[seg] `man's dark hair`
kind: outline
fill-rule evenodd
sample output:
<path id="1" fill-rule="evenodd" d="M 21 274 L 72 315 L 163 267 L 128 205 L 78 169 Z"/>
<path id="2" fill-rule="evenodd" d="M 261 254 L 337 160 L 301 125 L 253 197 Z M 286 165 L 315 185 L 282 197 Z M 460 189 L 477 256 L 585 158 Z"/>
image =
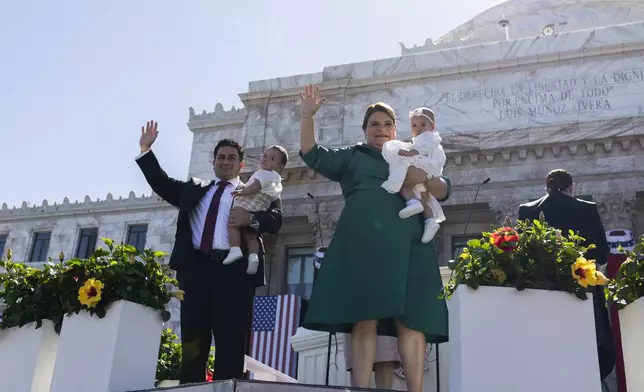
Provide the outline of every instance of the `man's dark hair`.
<path id="1" fill-rule="evenodd" d="M 570 173 L 563 169 L 556 169 L 549 172 L 547 176 L 546 183 L 546 188 L 548 192 L 559 191 L 559 192 L 564 191 L 570 188 L 573 184 L 573 179 Z"/>
<path id="2" fill-rule="evenodd" d="M 221 147 L 231 147 L 235 148 L 238 152 L 240 162 L 242 162 L 244 157 L 244 149 L 241 145 L 241 144 L 234 140 L 229 138 L 225 138 L 225 139 L 220 140 L 217 144 L 214 149 L 213 155 L 215 159 L 217 155 L 218 151 Z"/>

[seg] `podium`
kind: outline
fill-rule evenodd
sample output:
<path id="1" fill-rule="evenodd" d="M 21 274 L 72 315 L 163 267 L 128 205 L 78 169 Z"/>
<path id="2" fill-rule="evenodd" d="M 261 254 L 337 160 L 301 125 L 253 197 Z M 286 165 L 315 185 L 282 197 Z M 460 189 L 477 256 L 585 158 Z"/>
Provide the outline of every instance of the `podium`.
<path id="1" fill-rule="evenodd" d="M 176 387 L 164 388 L 159 388 L 148 390 L 130 391 L 133 392 L 149 392 L 153 391 L 166 392 L 324 392 L 328 391 L 333 392 L 367 392 L 371 391 L 388 392 L 387 390 L 377 389 L 352 388 L 348 387 L 327 386 L 304 384 L 300 384 L 260 381 L 233 380 L 228 380 L 210 383 L 188 384 Z"/>

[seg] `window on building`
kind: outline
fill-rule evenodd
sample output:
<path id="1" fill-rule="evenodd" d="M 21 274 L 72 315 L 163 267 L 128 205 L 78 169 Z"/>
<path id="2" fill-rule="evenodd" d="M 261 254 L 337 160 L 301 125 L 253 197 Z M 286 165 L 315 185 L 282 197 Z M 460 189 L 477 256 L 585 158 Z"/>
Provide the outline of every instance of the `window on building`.
<path id="1" fill-rule="evenodd" d="M 142 252 L 145 247 L 146 238 L 148 226 L 147 224 L 139 224 L 135 225 L 130 225 L 128 230 L 127 243 L 128 244 L 132 245 L 140 251 Z"/>
<path id="2" fill-rule="evenodd" d="M 467 242 L 472 239 L 480 239 L 482 235 L 466 235 L 464 236 L 453 236 L 451 239 L 452 247 L 452 251 L 451 255 L 453 260 L 457 260 L 460 255 L 465 247 L 467 246 Z"/>
<path id="3" fill-rule="evenodd" d="M 7 239 L 8 235 L 4 234 L 6 235 L 0 235 L 0 260 L 2 260 L 6 259 L 5 250 Z"/>
<path id="4" fill-rule="evenodd" d="M 289 248 L 287 252 L 287 284 L 288 294 L 296 295 L 308 300 L 311 295 L 314 277 L 314 258 L 315 248 L 311 247 L 304 247 L 300 248 Z"/>
<path id="5" fill-rule="evenodd" d="M 39 232 L 34 234 L 34 238 L 29 259 L 30 262 L 46 261 L 50 243 L 51 236 L 51 232 Z"/>
<path id="6" fill-rule="evenodd" d="M 98 228 L 85 228 L 80 230 L 78 245 L 76 251 L 76 258 L 86 259 L 95 251 L 98 233 Z"/>

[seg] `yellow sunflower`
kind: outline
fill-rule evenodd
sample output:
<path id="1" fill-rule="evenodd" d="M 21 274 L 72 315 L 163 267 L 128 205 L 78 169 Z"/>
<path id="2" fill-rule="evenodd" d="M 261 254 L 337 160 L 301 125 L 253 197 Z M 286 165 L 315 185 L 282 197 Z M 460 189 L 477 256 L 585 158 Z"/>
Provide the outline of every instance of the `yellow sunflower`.
<path id="1" fill-rule="evenodd" d="M 99 303 L 101 299 L 102 289 L 104 288 L 104 284 L 99 280 L 91 278 L 87 280 L 83 286 L 79 288 L 78 295 L 78 299 L 82 305 L 85 305 L 89 308 L 94 308 Z"/>

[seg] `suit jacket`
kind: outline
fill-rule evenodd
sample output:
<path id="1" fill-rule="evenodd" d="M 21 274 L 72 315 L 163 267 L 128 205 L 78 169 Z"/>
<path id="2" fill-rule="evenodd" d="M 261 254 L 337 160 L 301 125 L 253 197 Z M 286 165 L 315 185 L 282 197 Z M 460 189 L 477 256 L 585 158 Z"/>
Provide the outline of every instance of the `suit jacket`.
<path id="1" fill-rule="evenodd" d="M 165 201 L 179 209 L 175 239 L 175 243 L 170 257 L 169 266 L 176 271 L 189 268 L 190 264 L 194 262 L 195 252 L 192 240 L 192 231 L 189 219 L 191 211 L 195 208 L 210 187 L 215 183 L 211 181 L 198 179 L 193 177 L 188 181 L 180 181 L 169 177 L 161 167 L 153 152 L 151 150 L 136 161 L 153 191 Z M 260 242 L 260 262 L 258 272 L 253 278 L 256 287 L 265 285 L 264 262 L 264 249 L 261 240 L 261 232 L 276 233 L 280 230 L 282 222 L 282 214 L 279 208 L 280 204 L 279 200 L 271 204 L 269 211 L 255 212 L 254 216 L 259 224 L 258 233 L 258 238 Z"/>
<path id="2" fill-rule="evenodd" d="M 553 192 L 535 201 L 523 204 L 519 207 L 519 220 L 531 220 L 538 219 L 540 212 L 544 213 L 546 222 L 551 226 L 561 230 L 567 235 L 568 230 L 572 230 L 586 239 L 586 245 L 595 243 L 596 249 L 590 250 L 586 256 L 590 259 L 594 259 L 600 265 L 606 264 L 609 251 L 604 228 L 599 215 L 596 204 L 569 196 L 560 192 Z M 615 351 L 603 288 L 596 285 L 593 295 L 593 302 L 595 314 L 595 322 L 601 378 L 602 380 L 609 375 L 615 365 Z"/>

